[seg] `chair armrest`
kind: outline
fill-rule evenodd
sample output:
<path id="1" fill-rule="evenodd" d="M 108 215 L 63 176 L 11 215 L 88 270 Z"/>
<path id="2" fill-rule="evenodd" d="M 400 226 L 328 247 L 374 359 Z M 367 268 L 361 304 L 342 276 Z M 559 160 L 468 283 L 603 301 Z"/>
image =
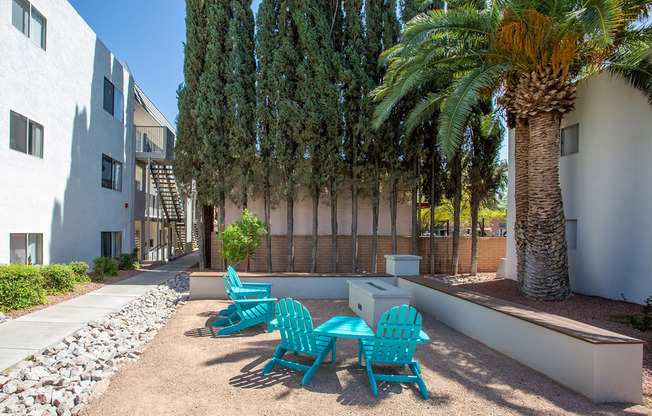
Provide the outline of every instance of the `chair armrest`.
<path id="1" fill-rule="evenodd" d="M 238 299 L 234 300 L 235 303 L 240 304 L 251 304 L 275 302 L 277 301 L 277 298 L 259 298 L 257 299 Z"/>
<path id="2" fill-rule="evenodd" d="M 429 342 L 429 336 L 422 330 L 420 330 L 418 343 L 426 343 L 428 340 Z"/>
<path id="3" fill-rule="evenodd" d="M 265 287 L 269 288 L 274 285 L 270 283 L 256 283 L 242 282 L 243 289 L 244 288 L 248 288 L 248 287 L 252 288 L 257 287 Z"/>

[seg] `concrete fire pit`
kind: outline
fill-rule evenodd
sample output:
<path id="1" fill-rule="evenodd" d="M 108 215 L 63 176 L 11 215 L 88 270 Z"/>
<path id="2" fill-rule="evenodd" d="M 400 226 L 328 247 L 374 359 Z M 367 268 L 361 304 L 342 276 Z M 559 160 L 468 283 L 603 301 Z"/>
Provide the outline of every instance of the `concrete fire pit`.
<path id="1" fill-rule="evenodd" d="M 368 324 L 371 328 L 375 328 L 384 313 L 393 307 L 404 304 L 409 304 L 411 293 L 383 281 L 374 279 L 366 280 L 348 280 L 349 286 L 349 307 Z"/>

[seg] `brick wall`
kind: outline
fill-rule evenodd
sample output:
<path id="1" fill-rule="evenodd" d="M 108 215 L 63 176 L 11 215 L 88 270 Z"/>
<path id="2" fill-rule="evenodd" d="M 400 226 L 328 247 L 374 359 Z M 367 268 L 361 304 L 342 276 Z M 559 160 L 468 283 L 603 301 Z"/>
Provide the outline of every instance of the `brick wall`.
<path id="1" fill-rule="evenodd" d="M 480 237 L 478 241 L 478 272 L 495 272 L 498 268 L 501 259 L 506 256 L 506 238 Z M 294 239 L 294 272 L 309 272 L 311 262 L 312 236 L 296 235 Z M 446 273 L 450 271 L 450 260 L 452 249 L 452 237 L 435 237 L 435 273 Z M 287 240 L 285 235 L 272 235 L 272 272 L 286 272 L 287 258 Z M 332 273 L 332 243 L 331 236 L 318 236 L 317 272 Z M 350 236 L 338 236 L 338 272 L 344 273 L 351 272 L 352 253 Z M 371 267 L 372 236 L 358 236 L 358 271 L 372 272 Z M 470 272 L 471 244 L 471 237 L 460 237 L 459 273 L 466 273 Z M 385 254 L 391 254 L 391 236 L 378 236 L 377 272 L 385 272 Z M 256 259 L 251 261 L 251 272 L 267 272 L 266 241 L 264 237 L 256 252 Z M 423 257 L 420 266 L 421 273 L 429 273 L 430 249 L 429 237 L 421 237 L 419 243 L 419 255 Z M 397 237 L 398 253 L 412 254 L 412 237 Z M 211 250 L 211 260 L 214 269 L 219 270 L 221 263 L 219 247 L 214 241 L 214 235 Z M 244 261 L 236 268 L 244 271 Z"/>

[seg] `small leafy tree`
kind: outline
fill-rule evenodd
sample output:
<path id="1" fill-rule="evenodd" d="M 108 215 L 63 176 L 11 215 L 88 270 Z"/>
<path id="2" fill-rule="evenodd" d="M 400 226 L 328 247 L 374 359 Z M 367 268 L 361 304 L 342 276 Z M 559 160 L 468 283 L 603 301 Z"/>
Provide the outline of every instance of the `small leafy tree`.
<path id="1" fill-rule="evenodd" d="M 250 270 L 250 260 L 255 258 L 255 251 L 260 244 L 260 236 L 265 235 L 268 231 L 267 223 L 259 220 L 257 216 L 248 210 L 244 210 L 241 218 L 234 224 L 229 225 L 224 231 L 216 236 L 216 242 L 222 244 L 221 255 L 232 265 L 236 265 L 241 261 L 246 259 L 246 271 Z"/>

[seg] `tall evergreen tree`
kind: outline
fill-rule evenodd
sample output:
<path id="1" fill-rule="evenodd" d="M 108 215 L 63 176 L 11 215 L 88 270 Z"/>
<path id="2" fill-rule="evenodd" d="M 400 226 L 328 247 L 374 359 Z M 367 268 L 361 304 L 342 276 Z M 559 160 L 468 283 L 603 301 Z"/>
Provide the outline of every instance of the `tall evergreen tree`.
<path id="1" fill-rule="evenodd" d="M 229 4 L 219 0 L 205 0 L 207 21 L 206 30 L 206 55 L 203 73 L 201 74 L 197 96 L 197 110 L 198 133 L 203 142 L 203 147 L 198 151 L 203 163 L 202 170 L 196 178 L 198 189 L 202 190 L 208 199 L 215 202 L 219 205 L 220 224 L 224 224 L 225 216 L 225 201 L 230 189 L 227 175 L 229 171 L 231 163 L 229 156 L 227 121 L 229 111 L 225 89 L 228 82 L 227 73 L 229 69 L 228 60 L 223 58 L 228 55 L 229 47 L 227 33 L 231 16 L 231 9 Z"/>
<path id="2" fill-rule="evenodd" d="M 210 196 L 204 187 L 206 182 L 197 180 L 203 173 L 204 164 L 201 155 L 204 145 L 199 133 L 197 121 L 198 114 L 197 101 L 200 79 L 204 69 L 206 50 L 206 15 L 205 2 L 201 0 L 186 0 L 186 41 L 184 45 L 184 82 L 178 91 L 178 103 L 179 111 L 177 127 L 177 139 L 175 145 L 175 157 L 174 166 L 175 176 L 183 190 L 189 195 L 195 183 L 199 207 L 199 220 L 200 270 L 210 266 L 210 228 L 207 223 L 211 216 L 212 209 Z"/>
<path id="3" fill-rule="evenodd" d="M 279 175 L 275 153 L 275 141 L 277 129 L 276 108 L 278 95 L 277 84 L 279 75 L 274 66 L 274 54 L 278 44 L 278 26 L 280 10 L 279 0 L 264 0 L 260 5 L 257 16 L 256 46 L 257 68 L 256 74 L 257 90 L 257 105 L 256 109 L 260 164 L 258 179 L 257 183 L 261 184 L 264 197 L 264 220 L 271 228 L 271 209 L 277 200 L 275 192 L 275 180 Z M 267 232 L 266 239 L 267 271 L 272 273 L 272 243 L 271 232 Z"/>
<path id="4" fill-rule="evenodd" d="M 226 81 L 225 90 L 227 109 L 226 124 L 229 154 L 233 161 L 230 171 L 233 196 L 243 209 L 247 208 L 248 195 L 247 190 L 252 180 L 252 169 L 256 154 L 255 109 L 255 83 L 256 65 L 254 51 L 254 19 L 251 7 L 251 0 L 230 0 L 230 7 L 231 16 L 228 25 L 226 49 L 228 58 L 225 76 Z"/>
<path id="5" fill-rule="evenodd" d="M 342 60 L 343 107 L 345 151 L 349 171 L 351 196 L 351 213 L 352 217 L 351 226 L 352 272 L 357 272 L 357 243 L 359 182 L 362 168 L 363 155 L 360 150 L 369 137 L 368 125 L 370 120 L 370 115 L 365 106 L 369 107 L 368 88 L 374 84 L 374 80 L 367 71 L 369 67 L 365 67 L 365 52 L 363 0 L 345 0 L 343 4 L 344 8 L 344 13 L 342 32 Z"/>
<path id="6" fill-rule="evenodd" d="M 294 0 L 285 0 L 280 3 L 278 27 L 278 44 L 274 56 L 274 68 L 277 73 L 275 80 L 275 88 L 277 92 L 275 145 L 278 165 L 281 172 L 283 186 L 282 191 L 285 197 L 287 213 L 287 248 L 288 252 L 287 267 L 288 272 L 294 271 L 294 246 L 293 242 L 294 226 L 294 203 L 299 185 L 297 167 L 300 157 L 297 138 L 303 125 L 301 119 L 302 115 L 299 108 L 298 85 L 300 80 L 297 68 L 304 59 L 299 50 L 299 39 L 298 30 L 293 18 L 293 6 Z"/>
<path id="7" fill-rule="evenodd" d="M 339 101 L 337 61 L 325 9 L 320 8 L 316 0 L 301 0 L 293 3 L 292 15 L 297 28 L 299 47 L 302 58 L 296 70 L 299 80 L 297 95 L 302 126 L 296 137 L 300 145 L 300 153 L 307 156 L 305 169 L 306 175 L 304 182 L 308 189 L 313 202 L 312 253 L 311 272 L 315 274 L 317 265 L 319 201 L 322 190 L 326 183 L 325 164 L 328 160 L 328 154 L 333 150 L 329 144 L 332 139 L 339 137 L 338 127 L 341 116 Z"/>

